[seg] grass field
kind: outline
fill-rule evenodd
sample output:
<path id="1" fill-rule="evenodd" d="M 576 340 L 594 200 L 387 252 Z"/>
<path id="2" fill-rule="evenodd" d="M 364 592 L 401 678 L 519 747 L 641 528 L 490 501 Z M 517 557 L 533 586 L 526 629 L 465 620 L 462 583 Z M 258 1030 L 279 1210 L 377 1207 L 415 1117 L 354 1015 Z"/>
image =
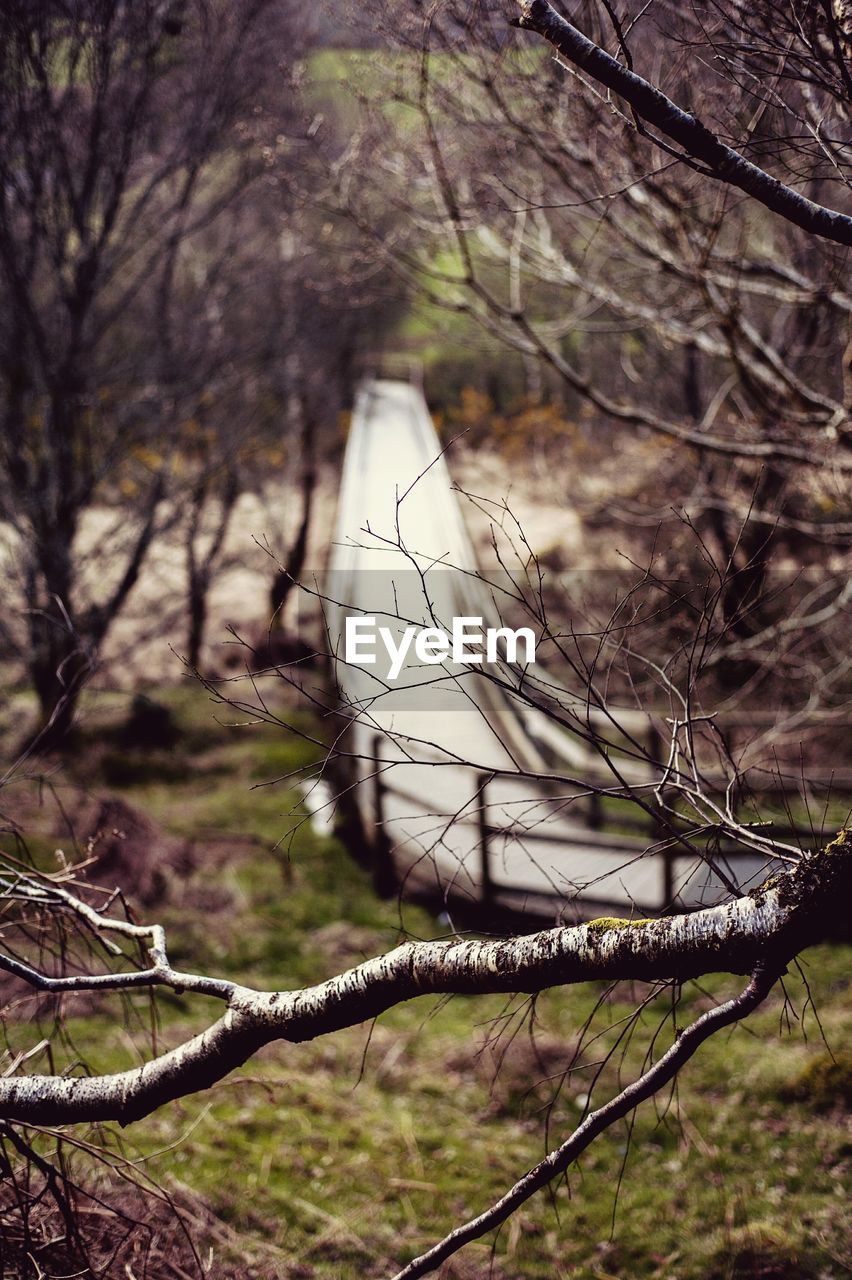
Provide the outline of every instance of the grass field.
<path id="1" fill-rule="evenodd" d="M 485 1206 L 575 1125 L 591 1098 L 602 1100 L 638 1069 L 659 1027 L 655 1053 L 687 1018 L 739 984 L 720 976 L 685 989 L 675 1016 L 668 992 L 650 1001 L 636 1021 L 629 1020 L 648 988 L 594 984 L 526 999 L 420 1000 L 387 1013 L 376 1023 L 298 1047 L 273 1045 L 215 1090 L 164 1109 L 123 1132 L 120 1151 L 185 1206 L 202 1263 L 216 1276 L 351 1280 L 388 1276 L 460 1220 Z M 749 1024 L 708 1042 L 684 1072 L 673 1095 L 641 1108 L 634 1122 L 599 1141 L 566 1183 L 527 1205 L 496 1238 L 468 1248 L 443 1274 L 509 1280 L 634 1278 L 845 1277 L 852 1252 L 848 1202 L 850 1088 L 849 949 L 824 947 L 808 952 L 785 986 Z M 446 928 L 418 907 L 375 899 L 369 880 L 337 841 L 310 829 L 291 776 L 321 759 L 321 749 L 295 732 L 268 726 L 228 727 L 206 693 L 189 685 L 156 693 L 172 710 L 180 735 L 171 748 L 127 754 L 116 735 L 127 700 L 102 697 L 90 704 L 78 748 L 50 783 L 67 810 L 78 795 L 116 794 L 154 819 L 166 833 L 191 841 L 186 863 L 166 870 L 161 902 L 144 913 L 167 924 L 175 962 L 261 986 L 289 988 L 321 979 L 406 937 L 435 936 Z M 139 998 L 122 1006 L 105 1000 L 69 1007 L 57 1060 L 83 1055 L 95 1070 L 119 1069 L 151 1051 L 151 1009 Z M 53 857 L 55 808 L 28 784 L 4 790 L 3 804 L 30 832 L 38 860 Z M 168 994 L 158 1001 L 157 1045 L 169 1045 L 205 1023 L 205 1002 Z M 9 1049 L 26 1048 L 53 1025 L 53 1006 L 30 1026 L 19 1017 L 9 1030 Z M 116 1175 L 94 1172 L 88 1154 L 72 1156 L 81 1176 L 115 1194 Z M 302 710 L 289 718 L 312 739 L 323 729 Z M 151 1268 L 151 1276 L 187 1274 L 191 1259 Z M 565 1075 L 583 1025 L 592 1019 L 576 1069 Z M 29 1274 L 54 1275 L 48 1250 Z"/>

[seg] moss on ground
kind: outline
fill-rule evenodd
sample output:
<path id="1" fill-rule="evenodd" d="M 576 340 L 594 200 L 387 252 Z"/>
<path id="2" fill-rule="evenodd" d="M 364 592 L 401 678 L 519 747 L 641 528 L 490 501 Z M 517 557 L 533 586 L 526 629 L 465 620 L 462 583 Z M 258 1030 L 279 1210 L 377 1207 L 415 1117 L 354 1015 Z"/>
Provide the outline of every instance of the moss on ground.
<path id="1" fill-rule="evenodd" d="M 839 1048 L 833 1051 L 824 1051 L 812 1056 L 795 1077 L 785 1095 L 791 1100 L 797 1100 L 816 1110 L 827 1111 L 841 1108 L 848 1112 L 852 1107 L 852 1052 Z"/>

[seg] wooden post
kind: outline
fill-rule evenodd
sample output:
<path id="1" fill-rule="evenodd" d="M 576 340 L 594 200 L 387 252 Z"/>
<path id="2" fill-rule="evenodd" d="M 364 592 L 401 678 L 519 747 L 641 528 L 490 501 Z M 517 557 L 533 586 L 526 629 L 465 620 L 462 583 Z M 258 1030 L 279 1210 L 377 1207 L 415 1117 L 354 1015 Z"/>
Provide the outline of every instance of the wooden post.
<path id="1" fill-rule="evenodd" d="M 675 893 L 674 876 L 674 857 L 671 847 L 662 850 L 663 866 L 663 899 L 661 905 L 661 912 L 672 913 Z M 656 725 L 650 723 L 647 736 L 647 750 L 651 763 L 662 768 L 662 737 Z M 665 824 L 657 810 L 651 815 L 650 828 L 652 839 L 658 839 L 665 835 Z"/>
<path id="2" fill-rule="evenodd" d="M 480 900 L 485 906 L 493 902 L 493 885 L 491 876 L 489 838 L 490 833 L 488 821 L 486 792 L 487 784 L 493 779 L 493 775 L 478 775 L 478 816 L 479 838 L 480 868 Z"/>
<path id="3" fill-rule="evenodd" d="M 663 850 L 664 870 L 663 900 L 662 907 L 663 913 L 671 913 L 673 909 L 674 893 L 674 860 L 672 850 L 668 847 Z"/>
<path id="4" fill-rule="evenodd" d="M 372 740 L 374 829 L 372 847 L 372 877 L 375 890 L 380 897 L 387 898 L 393 896 L 397 887 L 397 883 L 389 834 L 384 825 L 384 798 L 387 788 L 384 782 L 380 760 L 380 746 L 383 736 L 376 734 Z"/>

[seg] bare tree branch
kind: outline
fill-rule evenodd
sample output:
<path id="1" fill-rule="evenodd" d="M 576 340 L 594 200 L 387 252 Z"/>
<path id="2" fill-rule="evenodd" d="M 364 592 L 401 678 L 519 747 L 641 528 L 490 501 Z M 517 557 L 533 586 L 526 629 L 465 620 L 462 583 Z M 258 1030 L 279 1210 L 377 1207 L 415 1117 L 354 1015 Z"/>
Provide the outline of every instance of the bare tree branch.
<path id="1" fill-rule="evenodd" d="M 501 1225 L 526 1201 L 566 1170 L 599 1135 L 672 1080 L 705 1040 L 718 1031 L 748 1016 L 766 998 L 780 974 L 779 969 L 758 967 L 746 988 L 737 996 L 704 1014 L 679 1034 L 665 1054 L 639 1078 L 627 1086 L 606 1104 L 588 1115 L 567 1140 L 526 1173 L 504 1196 L 487 1210 L 451 1231 L 444 1239 L 399 1271 L 393 1280 L 414 1280 L 431 1272 L 465 1245 Z"/>
<path id="2" fill-rule="evenodd" d="M 852 245 L 852 217 L 814 202 L 780 181 L 724 143 L 693 114 L 686 112 L 652 84 L 624 66 L 557 13 L 547 0 L 520 0 L 521 16 L 513 20 L 513 25 L 541 34 L 562 56 L 627 101 L 637 114 L 683 148 L 685 155 L 700 163 L 708 175 L 740 189 L 789 221 L 812 234 L 846 245 Z M 670 152 L 664 144 L 655 139 L 659 146 Z"/>
<path id="3" fill-rule="evenodd" d="M 76 1078 L 36 1075 L 0 1079 L 0 1117 L 50 1126 L 108 1119 L 131 1124 L 170 1100 L 209 1087 L 244 1062 L 262 1046 L 276 1040 L 299 1043 L 370 1020 L 395 1005 L 421 995 L 536 992 L 552 986 L 602 979 L 685 979 L 710 972 L 748 973 L 764 965 L 781 970 L 801 949 L 831 935 L 840 925 L 842 906 L 852 885 L 852 840 L 845 830 L 836 841 L 751 893 L 724 905 L 682 916 L 634 922 L 606 919 L 498 941 L 469 940 L 410 942 L 313 987 L 297 991 L 260 992 L 234 986 L 226 1013 L 203 1033 L 138 1068 L 111 1075 Z M 150 982 L 186 986 L 186 976 L 170 972 L 164 961 L 150 976 Z M 132 928 L 110 920 L 106 927 Z"/>

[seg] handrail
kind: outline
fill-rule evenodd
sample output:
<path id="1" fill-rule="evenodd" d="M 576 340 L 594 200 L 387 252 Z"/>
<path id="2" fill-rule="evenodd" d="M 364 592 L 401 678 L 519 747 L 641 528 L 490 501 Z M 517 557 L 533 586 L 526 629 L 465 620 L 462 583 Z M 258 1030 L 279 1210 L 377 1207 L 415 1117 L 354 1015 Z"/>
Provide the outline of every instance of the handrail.
<path id="1" fill-rule="evenodd" d="M 555 890 L 538 887 L 533 891 L 525 884 L 496 879 L 493 872 L 494 841 L 498 840 L 566 848 L 582 845 L 588 852 L 588 836 L 608 834 L 608 840 L 600 845 L 600 853 L 638 853 L 643 845 L 635 837 L 620 831 L 607 831 L 603 814 L 596 830 L 578 825 L 576 832 L 564 830 L 558 833 L 535 827 L 523 827 L 511 822 L 499 825 L 489 820 L 488 789 L 495 779 L 495 771 L 484 772 L 473 769 L 476 805 L 469 812 L 460 814 L 454 821 L 461 827 L 476 828 L 478 836 L 479 902 L 483 907 L 492 907 L 499 895 L 546 898 L 561 901 L 564 896 Z M 379 753 L 383 735 L 378 733 L 373 736 L 372 754 L 376 767 L 374 783 L 374 817 L 381 845 L 387 845 L 385 856 L 392 860 L 386 824 L 385 799 L 389 795 L 407 801 L 426 813 L 423 797 L 380 777 Z M 675 850 L 667 846 L 654 854 L 663 861 L 663 891 L 659 902 L 640 904 L 643 910 L 662 913 L 672 909 L 676 898 L 674 879 Z M 753 857 L 753 852 L 735 845 L 723 851 L 724 862 L 730 864 Z M 659 820 L 655 814 L 641 822 L 635 821 L 630 825 L 650 836 L 659 835 Z M 773 823 L 773 828 L 780 836 L 796 838 L 810 833 L 801 828 Z"/>

